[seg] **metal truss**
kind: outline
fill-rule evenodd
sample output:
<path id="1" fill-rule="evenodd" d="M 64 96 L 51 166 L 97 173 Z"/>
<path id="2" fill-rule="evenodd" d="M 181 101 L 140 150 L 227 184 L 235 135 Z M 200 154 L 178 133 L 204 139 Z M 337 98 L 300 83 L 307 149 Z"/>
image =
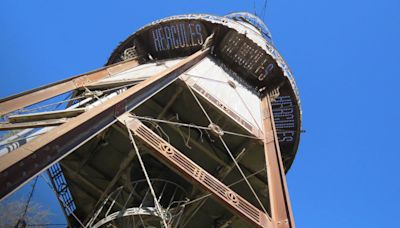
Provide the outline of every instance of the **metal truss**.
<path id="1" fill-rule="evenodd" d="M 138 62 L 134 60 L 129 60 L 131 61 L 122 62 L 80 75 L 71 78 L 47 85 L 28 91 L 5 98 L 0 100 L 0 116 L 28 106 L 39 102 L 73 90 L 78 89 L 95 82 L 103 78 L 123 71 L 138 65 Z"/>
<path id="2" fill-rule="evenodd" d="M 238 169 L 262 209 L 257 208 L 226 185 L 198 165 L 148 127 L 142 123 L 146 119 L 152 121 L 161 121 L 162 112 L 158 118 L 136 117 L 129 113 L 141 104 L 173 82 L 182 74 L 201 60 L 209 53 L 209 49 L 201 50 L 182 60 L 174 66 L 141 82 L 136 85 L 90 109 L 77 114 L 72 118 L 62 119 L 66 122 L 41 135 L 19 148 L 0 157 L 0 182 L 4 183 L 0 190 L 0 199 L 4 198 L 28 181 L 69 154 L 102 131 L 116 122 L 126 125 L 131 133 L 149 148 L 154 156 L 215 197 L 218 201 L 238 215 L 257 227 L 278 228 L 293 228 L 294 224 L 287 188 L 284 169 L 275 128 L 270 98 L 266 95 L 262 100 L 263 131 L 256 127 L 236 114 L 220 101 L 209 94 L 187 78 L 182 78 L 187 84 L 190 91 L 211 124 L 206 127 L 192 125 L 188 127 L 200 127 L 217 134 L 233 163 L 226 164 L 222 161 L 224 168 L 217 176 L 223 179 L 234 168 Z M 236 135 L 243 137 L 253 138 L 264 142 L 265 162 L 269 192 L 271 215 L 268 214 L 260 200 L 240 167 L 239 161 L 246 151 L 239 151 L 235 158 L 222 137 L 223 134 L 236 134 L 232 132 L 227 132 L 215 125 L 196 96 L 199 95 L 244 129 L 249 135 Z M 120 64 L 46 86 L 5 99 L 0 100 L 0 114 L 8 113 L 77 88 L 88 90 L 87 85 L 110 74 L 132 68 L 138 63 L 134 61 L 128 61 Z M 103 201 L 119 177 L 116 177 L 102 193 L 96 204 Z M 169 121 L 168 124 L 186 125 L 185 124 Z M 135 145 L 136 158 L 141 156 Z M 200 202 L 194 209 L 194 214 L 201 206 Z M 121 168 L 118 175 L 125 169 Z M 45 121 L 39 117 L 38 121 Z M 134 156 L 128 158 L 132 160 Z"/>
<path id="3" fill-rule="evenodd" d="M 147 127 L 139 120 L 132 115 L 127 113 L 118 118 L 120 122 L 124 124 L 132 131 L 133 131 L 135 136 L 152 149 L 154 156 L 158 157 L 162 162 L 166 163 L 180 173 L 212 194 L 222 203 L 240 215 L 251 223 L 259 227 L 271 227 L 268 215 L 261 211 L 221 182 L 182 153 Z"/>
<path id="4" fill-rule="evenodd" d="M 117 121 L 117 117 L 124 113 L 133 109 L 141 104 L 158 92 L 174 81 L 184 72 L 205 57 L 208 53 L 210 49 L 201 50 L 186 58 L 174 66 L 149 78 L 138 85 L 132 87 L 121 94 L 106 101 L 101 105 L 94 107 L 78 116 L 40 136 L 12 152 L 0 157 L 0 182 L 4 184 L 0 190 L 0 199 L 5 197 L 45 169 L 64 157 L 80 146 Z M 11 103 L 14 108 L 21 96 L 14 99 L 6 99 L 6 101 L 0 104 L 3 110 L 13 110 L 7 107 Z"/>

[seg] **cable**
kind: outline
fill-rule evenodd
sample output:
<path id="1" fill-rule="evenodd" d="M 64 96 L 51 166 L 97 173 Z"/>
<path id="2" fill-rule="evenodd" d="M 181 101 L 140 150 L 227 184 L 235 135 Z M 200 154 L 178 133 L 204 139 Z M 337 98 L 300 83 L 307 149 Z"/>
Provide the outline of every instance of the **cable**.
<path id="1" fill-rule="evenodd" d="M 71 213 L 71 214 L 81 226 L 81 227 L 85 227 L 83 223 L 80 220 L 74 213 L 71 209 L 63 200 L 57 193 L 55 189 L 52 187 L 51 182 L 50 184 L 48 179 L 47 181 L 47 178 L 42 174 L 40 175 L 42 178 L 50 188 L 51 189 L 54 191 L 59 200 L 63 205 L 66 209 L 67 207 Z"/>
<path id="2" fill-rule="evenodd" d="M 188 218 L 188 219 L 185 220 L 185 224 L 181 227 L 186 227 L 186 225 L 190 222 L 192 218 L 200 209 L 202 205 L 206 202 L 205 199 L 213 195 L 210 193 L 208 193 L 184 204 L 181 206 L 187 206 L 187 205 L 195 203 L 195 202 L 201 201 L 197 207 Z M 250 178 L 266 170 L 266 168 L 264 168 L 247 176 L 246 177 L 246 178 Z M 239 179 L 239 180 L 227 185 L 227 187 L 231 187 L 243 181 L 245 179 L 243 178 Z M 203 201 L 200 200 L 205 200 Z"/>
<path id="3" fill-rule="evenodd" d="M 261 15 L 262 17 L 263 22 L 265 20 L 266 10 L 268 2 L 268 0 L 264 0 L 264 4 Z"/>
<path id="4" fill-rule="evenodd" d="M 193 128 L 204 130 L 211 130 L 211 128 L 197 125 L 184 123 L 179 122 L 169 121 L 160 119 L 150 118 L 152 117 L 135 116 L 135 118 L 143 120 L 151 121 L 169 124 L 180 126 L 184 127 Z M 226 134 L 232 135 L 249 138 L 254 139 L 259 139 L 258 137 L 252 136 L 234 132 L 224 130 L 222 131 Z"/>
<path id="5" fill-rule="evenodd" d="M 103 103 L 103 101 L 94 93 L 96 92 L 93 92 L 90 90 L 85 86 L 84 87 L 85 91 L 86 91 L 90 94 L 92 94 L 102 105 Z"/>
<path id="6" fill-rule="evenodd" d="M 213 123 L 207 112 L 206 112 L 204 108 L 195 94 L 192 89 L 188 84 L 187 85 L 186 83 L 187 87 L 196 101 L 199 106 L 206 117 L 210 123 L 210 124 Z"/>
<path id="7" fill-rule="evenodd" d="M 104 90 L 101 91 L 104 93 L 120 89 L 131 86 L 138 84 L 138 82 L 145 81 L 143 80 L 140 80 L 127 84 L 115 87 L 114 87 Z"/>
<path id="8" fill-rule="evenodd" d="M 66 102 L 73 101 L 87 97 L 83 95 L 81 96 L 80 96 L 68 99 L 65 99 L 61 101 L 48 104 L 30 109 L 22 109 L 16 110 L 20 113 L 23 113 L 30 112 L 42 109 L 48 107 L 56 105 L 60 105 Z M 121 88 L 132 86 L 136 84 L 137 84 L 137 82 L 133 82 L 128 84 L 108 89 L 101 91 L 104 93 L 120 89 Z M 88 92 L 93 93 L 86 87 L 85 86 L 85 90 L 90 91 Z"/>
<path id="9" fill-rule="evenodd" d="M 197 125 L 184 123 L 171 121 L 159 119 L 157 119 L 149 117 L 139 116 L 135 116 L 135 118 L 143 120 L 158 122 L 163 123 L 175 125 L 184 127 L 195 128 L 206 130 L 209 130 L 209 127 L 199 126 Z"/>
<path id="10" fill-rule="evenodd" d="M 188 202 L 182 205 L 182 206 L 186 206 L 190 204 L 192 204 L 203 199 L 208 197 L 212 195 L 213 194 L 209 193 L 195 199 Z M 246 177 L 246 178 L 250 178 L 259 174 L 266 170 L 266 168 L 263 168 L 247 176 Z M 242 178 L 228 185 L 227 186 L 227 187 L 231 187 L 234 186 L 239 183 L 245 180 Z"/>
<path id="11" fill-rule="evenodd" d="M 232 153 L 223 139 L 222 136 L 219 136 L 220 139 L 228 153 L 235 165 L 245 180 L 245 181 L 256 199 L 265 213 L 267 214 L 267 211 L 261 201 L 253 188 L 250 183 L 247 179 L 244 173 L 237 162 Z"/>
<path id="12" fill-rule="evenodd" d="M 62 99 L 63 101 L 67 99 L 68 98 L 70 98 L 71 100 L 72 94 L 71 92 L 68 92 L 64 99 Z M 58 109 L 61 105 L 63 103 L 59 103 L 61 104 L 55 105 L 57 106 L 53 108 L 53 111 Z"/>
<path id="13" fill-rule="evenodd" d="M 189 74 L 187 72 L 185 75 L 192 77 L 206 80 L 210 81 L 224 84 L 228 84 L 229 85 L 228 81 L 225 81 L 214 79 L 201 76 Z M 243 88 L 246 88 L 240 84 L 236 85 Z"/>
<path id="14" fill-rule="evenodd" d="M 226 83 L 225 81 L 210 79 L 208 80 L 215 81 L 222 83 L 225 83 L 229 85 L 233 88 L 239 98 L 243 104 L 245 108 L 250 115 L 254 122 L 254 123 L 259 130 L 260 131 L 262 132 L 260 127 L 254 116 L 251 112 L 249 108 L 244 100 L 239 93 L 239 92 L 237 89 L 237 84 L 235 83 L 234 82 L 235 86 L 233 86 L 229 83 L 230 79 L 226 74 Z M 188 74 L 185 74 L 192 77 L 196 77 L 201 78 L 206 80 L 209 78 L 205 78 L 205 77 Z M 189 85 L 188 87 L 193 95 L 193 93 L 191 89 Z M 238 84 L 238 85 L 243 88 L 240 84 Z M 208 118 L 210 122 L 211 122 L 209 118 Z M 197 102 L 197 97 L 196 100 Z M 257 138 L 256 136 L 255 138 Z M 204 113 L 204 110 L 203 111 Z"/>
<path id="15" fill-rule="evenodd" d="M 244 100 L 236 89 L 235 87 L 234 89 L 235 91 L 238 96 L 248 112 L 257 126 L 260 131 L 261 131 L 261 127 L 259 125 L 257 121 L 251 112 L 249 108 Z"/>
<path id="16" fill-rule="evenodd" d="M 164 139 L 163 135 L 165 136 L 168 143 L 170 143 L 170 139 L 168 135 L 169 134 L 166 134 L 164 130 L 156 123 L 153 123 L 158 121 L 156 121 L 152 122 L 148 120 L 144 119 L 143 118 L 142 122 L 148 123 L 153 126 L 154 129 L 157 130 L 159 136 Z"/>
<path id="17" fill-rule="evenodd" d="M 267 211 L 256 193 L 250 183 L 247 179 L 244 173 L 237 162 L 229 148 L 226 144 L 221 135 L 218 135 L 218 136 L 220 140 L 223 144 L 225 148 L 235 165 L 237 169 L 238 169 L 242 176 L 245 180 L 248 186 L 256 199 L 265 213 L 267 214 Z M 186 84 L 189 89 L 194 97 L 196 101 L 202 110 L 203 112 L 210 122 L 210 124 L 214 124 L 207 113 L 204 108 L 201 104 L 197 97 L 191 89 L 189 85 L 187 84 Z"/>
<path id="18" fill-rule="evenodd" d="M 23 213 L 21 217 L 18 221 L 17 223 L 18 225 L 21 220 L 21 222 L 25 222 L 25 217 L 30 203 L 34 192 L 38 177 L 36 177 L 32 185 L 31 191 L 30 192 L 26 203 L 25 206 Z"/>
<path id="19" fill-rule="evenodd" d="M 256 2 L 257 1 L 253 0 L 253 5 L 254 15 L 257 15 L 256 8 Z"/>
<path id="20" fill-rule="evenodd" d="M 78 97 L 73 98 L 65 100 L 64 100 L 57 102 L 52 103 L 45 105 L 37 107 L 30 109 L 22 109 L 16 110 L 20 113 L 24 113 L 38 110 L 55 105 L 59 105 L 66 102 L 77 100 L 83 98 L 85 98 L 85 96 L 80 96 Z"/>
<path id="21" fill-rule="evenodd" d="M 151 193 L 153 197 L 154 202 L 158 211 L 163 222 L 164 227 L 167 228 L 169 227 L 163 213 L 161 206 L 158 201 L 154 190 L 150 179 L 149 177 L 143 161 L 139 152 L 138 148 L 134 139 L 132 135 L 132 133 L 128 126 L 126 122 L 125 121 L 125 125 L 128 131 L 131 142 L 134 148 L 136 153 L 143 172 L 145 176 L 147 182 L 149 186 Z"/>
<path id="22" fill-rule="evenodd" d="M 235 85 L 233 88 L 232 86 L 233 90 L 234 90 L 241 101 L 242 103 L 245 107 L 247 111 L 250 115 L 256 125 L 261 132 L 262 132 L 261 128 L 256 120 L 254 116 L 251 112 L 249 108 L 244 100 L 237 89 Z M 225 79 L 230 80 L 228 76 L 225 77 L 227 78 Z M 236 86 L 236 83 L 235 84 Z"/>

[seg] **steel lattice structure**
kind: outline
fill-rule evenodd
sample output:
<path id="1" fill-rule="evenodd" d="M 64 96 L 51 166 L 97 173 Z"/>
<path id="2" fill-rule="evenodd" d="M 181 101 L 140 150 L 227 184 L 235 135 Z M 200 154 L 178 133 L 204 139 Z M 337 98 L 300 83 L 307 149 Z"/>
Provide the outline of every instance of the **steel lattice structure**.
<path id="1" fill-rule="evenodd" d="M 103 68 L 0 100 L 0 113 L 3 117 L 0 130 L 21 130 L 2 141 L 0 145 L 0 197 L 4 198 L 47 169 L 50 180 L 71 227 L 271 227 L 295 227 L 285 177 L 294 159 L 300 139 L 301 113 L 299 96 L 294 79 L 287 65 L 272 43 L 271 33 L 260 19 L 248 13 L 236 13 L 221 17 L 201 14 L 175 16 L 156 21 L 139 29 L 116 48 Z"/>

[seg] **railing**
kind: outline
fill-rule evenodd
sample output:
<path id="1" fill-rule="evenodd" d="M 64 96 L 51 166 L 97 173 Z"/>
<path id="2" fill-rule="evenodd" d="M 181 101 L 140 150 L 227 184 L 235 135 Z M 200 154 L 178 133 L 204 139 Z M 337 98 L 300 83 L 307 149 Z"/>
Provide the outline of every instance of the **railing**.
<path id="1" fill-rule="evenodd" d="M 65 204 L 61 203 L 61 206 L 62 204 L 66 215 L 69 216 L 76 208 L 71 194 L 68 187 L 64 176 L 60 167 L 59 163 L 56 163 L 48 169 L 48 171 L 55 189 L 57 194 L 61 199 L 64 203 Z"/>
<path id="2" fill-rule="evenodd" d="M 98 227 L 112 222 L 113 223 L 118 226 L 125 226 L 136 227 L 137 224 L 146 227 L 154 226 L 161 221 L 161 216 L 155 204 L 155 200 L 151 194 L 149 186 L 145 179 L 142 180 L 134 181 L 129 186 L 125 185 L 119 187 L 108 195 L 104 202 L 101 204 L 92 218 L 88 223 L 88 227 Z M 186 201 L 186 191 L 180 186 L 170 181 L 162 179 L 151 179 L 151 183 L 155 192 L 157 199 L 156 199 L 161 206 L 163 215 L 170 227 L 175 227 L 178 223 L 183 211 L 183 205 Z"/>

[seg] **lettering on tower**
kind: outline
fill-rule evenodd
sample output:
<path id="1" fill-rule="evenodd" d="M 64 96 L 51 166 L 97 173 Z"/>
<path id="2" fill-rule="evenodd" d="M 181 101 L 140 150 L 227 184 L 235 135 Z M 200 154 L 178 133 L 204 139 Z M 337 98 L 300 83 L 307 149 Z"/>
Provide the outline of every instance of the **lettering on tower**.
<path id="1" fill-rule="evenodd" d="M 168 51 L 199 46 L 203 44 L 206 37 L 205 28 L 201 23 L 197 22 L 180 22 L 171 24 L 157 26 L 151 30 L 151 36 L 153 48 L 156 52 Z"/>
<path id="2" fill-rule="evenodd" d="M 272 76 L 275 66 L 271 58 L 267 55 L 263 49 L 259 47 L 254 43 L 250 41 L 244 37 L 235 33 L 231 32 L 224 39 L 221 43 L 220 51 L 224 58 L 227 58 L 229 62 L 231 62 L 245 71 L 250 72 L 256 77 L 258 81 L 262 81 L 268 77 Z"/>
<path id="3" fill-rule="evenodd" d="M 271 103 L 272 107 L 275 125 L 279 142 L 293 142 L 295 135 L 295 125 L 294 110 L 293 103 L 290 96 L 279 96 Z"/>

